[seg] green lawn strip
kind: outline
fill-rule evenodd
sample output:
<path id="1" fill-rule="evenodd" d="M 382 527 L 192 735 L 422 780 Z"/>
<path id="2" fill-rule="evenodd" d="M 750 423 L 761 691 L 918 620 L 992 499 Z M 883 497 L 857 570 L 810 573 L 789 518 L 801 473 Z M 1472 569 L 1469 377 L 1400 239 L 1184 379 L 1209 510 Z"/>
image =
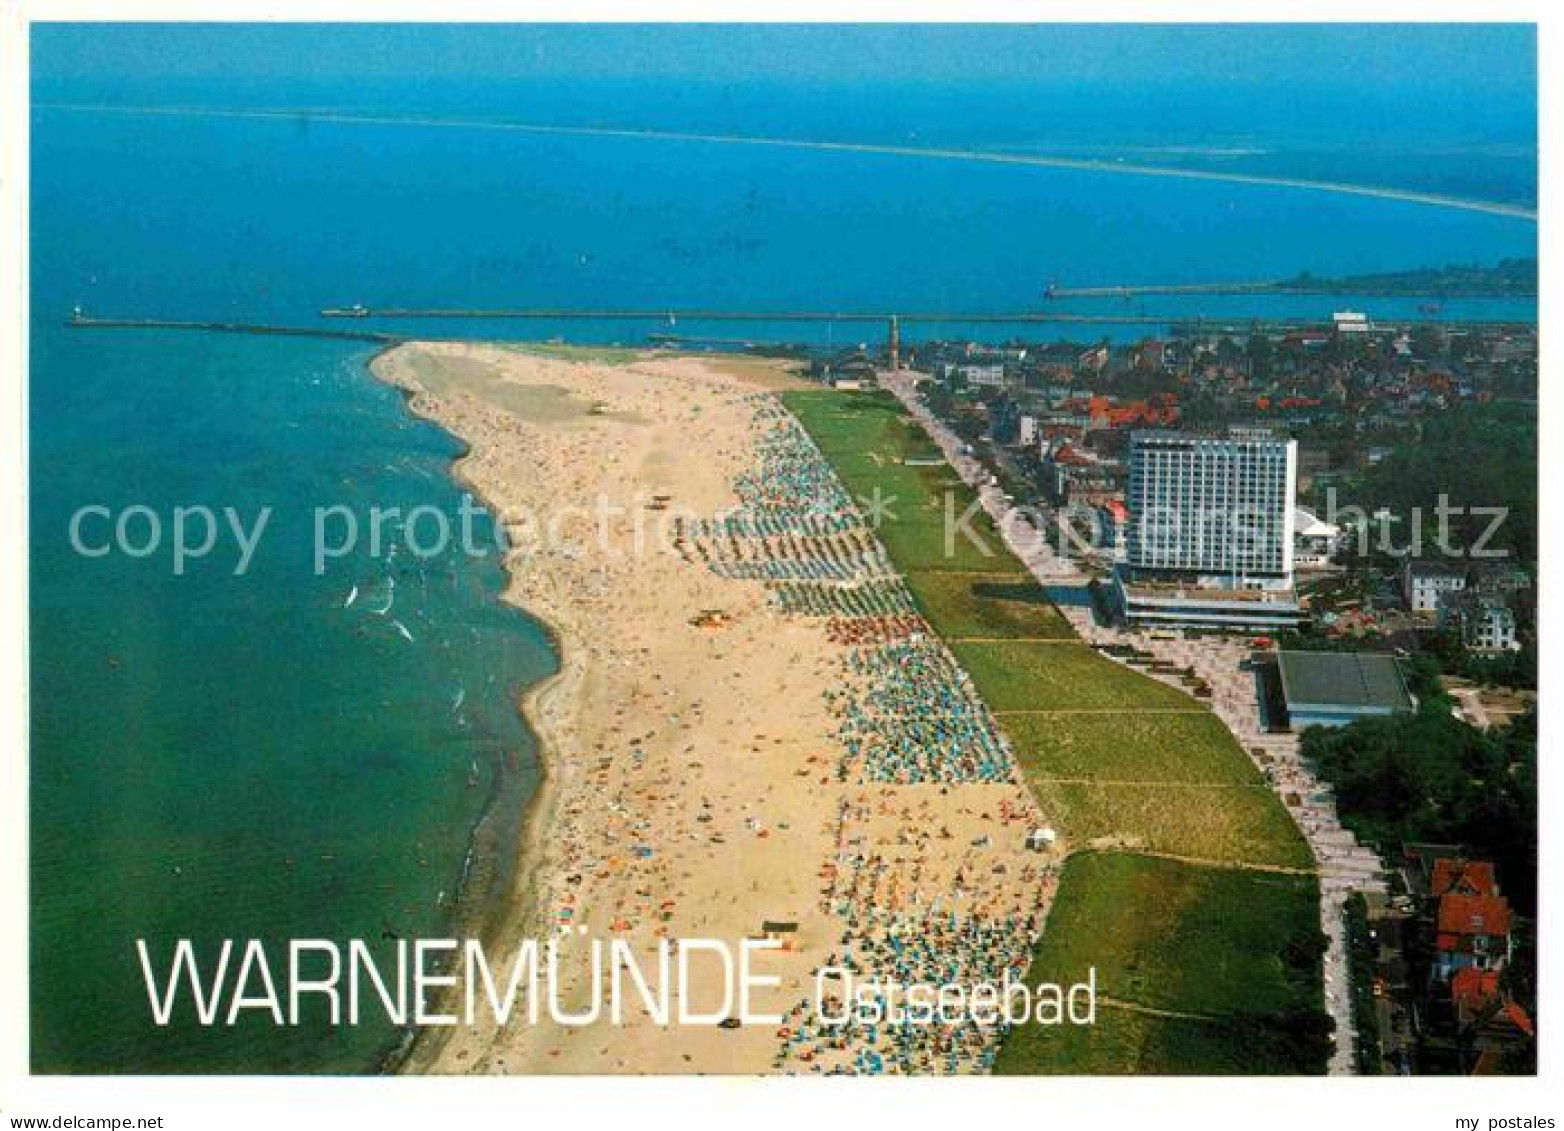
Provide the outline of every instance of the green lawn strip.
<path id="1" fill-rule="evenodd" d="M 1148 712 L 1093 715 L 1010 715 L 1001 721 L 1022 766 L 1031 775 L 1045 779 L 1094 779 L 1107 781 L 1239 784 L 1268 788 L 1262 775 L 1218 717 L 1211 713 L 1161 714 Z"/>
<path id="2" fill-rule="evenodd" d="M 1308 868 L 1314 865 L 1309 847 L 1260 774 L 1219 720 L 1211 714 L 1137 714 L 1129 712 L 1103 715 L 1015 715 L 1001 719 L 1020 764 L 1046 812 L 1076 845 L 1106 839 L 1149 851 L 1230 862 Z"/>
<path id="3" fill-rule="evenodd" d="M 866 507 L 876 499 L 883 501 L 876 532 L 902 571 L 969 571 L 1024 572 L 1020 563 L 1006 550 L 991 517 L 975 504 L 976 494 L 946 463 L 924 466 L 915 461 L 942 460 L 936 445 L 911 421 L 891 394 L 801 391 L 781 394 L 784 404 L 798 417 L 834 468 L 848 493 Z"/>
<path id="4" fill-rule="evenodd" d="M 1153 1017 L 1099 1004 L 1096 1032 L 1028 1024 L 1010 1033 L 997 1070 L 1020 1073 L 1057 1072 L 1317 1071 L 1324 1061 L 1319 1040 L 1299 1042 L 1307 1061 L 1293 1062 L 1281 1033 L 1318 1030 L 1321 993 L 1318 971 L 1324 939 L 1318 925 L 1316 878 L 1197 866 L 1117 852 L 1078 854 L 1067 862 L 1049 919 L 1028 974 L 1029 984 L 1081 982 L 1096 967 L 1098 997 L 1212 1020 Z M 1167 1047 L 1164 1034 L 1194 1041 L 1193 1049 Z"/>
<path id="5" fill-rule="evenodd" d="M 806 427 L 815 441 L 828 455 L 862 453 L 873 450 L 897 456 L 912 455 L 919 458 L 937 458 L 938 448 L 907 415 L 893 395 L 879 391 L 846 393 L 823 390 L 791 391 L 782 395 L 783 402 Z"/>
<path id="6" fill-rule="evenodd" d="M 875 527 L 875 532 L 902 573 L 936 573 L 945 572 L 965 574 L 977 571 L 1004 570 L 1009 563 L 995 557 L 986 556 L 965 538 L 947 538 L 947 527 L 941 517 L 925 520 L 923 516 L 906 517 L 904 503 L 891 504 L 901 509 L 897 516 L 882 518 Z"/>
<path id="7" fill-rule="evenodd" d="M 1169 786 L 1082 785 L 1047 783 L 1053 807 L 1044 809 L 1076 846 L 1109 840 L 1128 848 L 1228 863 L 1312 869 L 1316 863 L 1302 836 L 1268 791 L 1260 788 L 1210 789 Z"/>
<path id="8" fill-rule="evenodd" d="M 953 653 L 978 685 L 988 706 L 994 711 L 1196 709 L 1200 704 L 1176 689 L 1102 657 L 1086 644 L 1008 641 L 1004 642 L 973 642 L 947 638 Z M 935 629 L 945 635 L 941 626 L 935 623 Z"/>
<path id="9" fill-rule="evenodd" d="M 1009 637 L 1067 639 L 1075 635 L 1069 623 L 1049 600 L 1043 588 L 1027 573 L 987 576 L 923 571 L 906 575 L 906 580 L 921 611 L 945 638 L 980 637 Z"/>
<path id="10" fill-rule="evenodd" d="M 995 1067 L 995 1074 L 1025 1076 L 1054 1075 L 1297 1075 L 1323 1072 L 1324 1059 L 1318 1054 L 1318 1038 L 1312 1036 L 1315 1023 L 1310 1017 L 1264 1017 L 1226 1018 L 1216 1023 L 1195 1021 L 1101 1008 L 1095 1026 L 1028 1026 L 1013 1029 L 1002 1048 Z M 1299 1029 L 1309 1035 L 1299 1040 Z"/>

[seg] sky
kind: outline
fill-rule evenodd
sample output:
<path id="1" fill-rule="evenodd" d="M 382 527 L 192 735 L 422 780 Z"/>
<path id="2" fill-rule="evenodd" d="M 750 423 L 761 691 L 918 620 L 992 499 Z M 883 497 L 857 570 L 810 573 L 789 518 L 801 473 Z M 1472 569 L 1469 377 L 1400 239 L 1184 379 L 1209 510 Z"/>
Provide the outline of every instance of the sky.
<path id="1" fill-rule="evenodd" d="M 54 25 L 33 26 L 35 80 L 49 81 L 85 77 L 272 77 L 309 71 L 321 77 L 390 77 L 398 75 L 533 78 L 572 76 L 821 81 L 859 80 L 945 82 L 974 79 L 1035 84 L 1298 84 L 1313 88 L 1401 87 L 1530 90 L 1536 85 L 1536 36 L 1531 25 L 938 25 L 908 26 L 692 25 Z"/>

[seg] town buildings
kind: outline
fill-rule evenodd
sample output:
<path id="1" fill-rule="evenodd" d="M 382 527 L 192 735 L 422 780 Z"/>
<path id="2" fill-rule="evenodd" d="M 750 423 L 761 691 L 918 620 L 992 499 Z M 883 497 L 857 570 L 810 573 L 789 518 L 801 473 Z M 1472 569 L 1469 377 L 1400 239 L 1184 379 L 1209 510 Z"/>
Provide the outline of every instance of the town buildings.
<path id="1" fill-rule="evenodd" d="M 1536 1024 L 1518 996 L 1530 996 L 1526 976 L 1516 977 L 1518 914 L 1500 888 L 1497 866 L 1491 861 L 1470 858 L 1458 845 L 1405 844 L 1394 876 L 1398 893 L 1370 919 L 1375 933 L 1383 940 L 1398 939 L 1391 961 L 1381 961 L 1375 972 L 1379 988 L 1391 996 L 1390 1013 L 1408 1017 L 1408 1038 L 1415 1047 L 1418 1071 L 1478 1075 L 1534 1070 Z"/>
<path id="2" fill-rule="evenodd" d="M 1293 512 L 1294 567 L 1298 569 L 1321 569 L 1329 567 L 1342 539 L 1342 531 L 1338 525 L 1321 520 L 1314 512 L 1304 507 L 1294 505 Z"/>
<path id="3" fill-rule="evenodd" d="M 1508 900 L 1500 894 L 1495 867 L 1491 863 L 1453 858 L 1441 858 L 1435 862 L 1430 884 L 1430 895 L 1437 903 L 1435 977 L 1446 981 L 1463 969 L 1494 971 L 1502 969 L 1512 955 L 1511 925 L 1512 913 Z"/>

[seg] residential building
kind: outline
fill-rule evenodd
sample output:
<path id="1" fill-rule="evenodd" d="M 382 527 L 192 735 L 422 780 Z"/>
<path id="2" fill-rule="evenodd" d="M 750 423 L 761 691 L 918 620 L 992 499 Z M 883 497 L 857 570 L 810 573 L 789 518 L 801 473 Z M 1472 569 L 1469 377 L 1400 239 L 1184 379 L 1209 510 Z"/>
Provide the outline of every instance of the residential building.
<path id="1" fill-rule="evenodd" d="M 1100 515 L 1099 526 L 1100 543 L 1114 559 L 1120 558 L 1125 551 L 1129 517 L 1128 508 L 1121 498 L 1109 498 L 1098 507 Z"/>
<path id="2" fill-rule="evenodd" d="M 1532 576 L 1523 568 L 1512 561 L 1483 561 L 1474 563 L 1470 575 L 1472 582 L 1484 592 L 1512 596 L 1529 592 L 1532 587 Z"/>
<path id="3" fill-rule="evenodd" d="M 1110 350 L 1106 344 L 1098 344 L 1082 351 L 1078 356 L 1076 362 L 1076 367 L 1079 372 L 1093 374 L 1100 373 L 1107 367 L 1110 357 Z"/>
<path id="4" fill-rule="evenodd" d="M 1501 972 L 1463 966 L 1450 979 L 1451 1004 L 1462 1053 L 1462 1069 L 1470 1075 L 1506 1074 L 1514 1071 L 1508 1064 L 1525 1053 L 1536 1037 L 1535 1024 L 1523 1006 L 1514 1000 L 1503 985 Z"/>
<path id="5" fill-rule="evenodd" d="M 1402 591 L 1409 610 L 1416 613 L 1437 613 L 1441 598 L 1450 593 L 1459 592 L 1467 587 L 1467 568 L 1465 562 L 1458 560 L 1418 560 L 1409 558 L 1404 562 L 1402 572 Z"/>
<path id="6" fill-rule="evenodd" d="M 1340 526 L 1320 520 L 1312 511 L 1300 506 L 1293 506 L 1293 550 L 1295 567 L 1302 569 L 1317 569 L 1329 566 L 1341 540 Z"/>
<path id="7" fill-rule="evenodd" d="M 956 364 L 947 362 L 942 365 L 942 376 L 948 383 L 958 376 L 968 387 L 979 388 L 1002 388 L 1006 385 L 1005 368 L 1002 363 L 980 364 Z"/>
<path id="8" fill-rule="evenodd" d="M 1476 652 L 1495 653 L 1520 650 L 1515 613 L 1500 595 L 1470 588 L 1443 593 L 1438 609 L 1439 625 L 1458 630 L 1466 648 Z"/>
<path id="9" fill-rule="evenodd" d="M 1443 871 L 1437 863 L 1431 894 L 1437 901 L 1434 973 L 1441 981 L 1450 979 L 1457 971 L 1469 968 L 1487 971 L 1501 970 L 1509 960 L 1512 948 L 1511 929 L 1513 916 L 1508 900 L 1500 893 L 1493 865 L 1485 862 L 1468 862 L 1457 859 L 1450 861 Z"/>
<path id="10" fill-rule="evenodd" d="M 1462 856 L 1441 856 L 1433 860 L 1428 882 L 1429 894 L 1436 899 L 1448 894 L 1489 895 L 1498 893 L 1497 868 L 1492 862 L 1466 859 Z"/>
<path id="11" fill-rule="evenodd" d="M 1121 498 L 1123 487 L 1123 465 L 1103 460 L 1078 443 L 1063 438 L 1045 439 L 1041 441 L 1040 476 L 1045 491 L 1053 501 L 1060 504 L 1098 506 L 1111 499 Z"/>

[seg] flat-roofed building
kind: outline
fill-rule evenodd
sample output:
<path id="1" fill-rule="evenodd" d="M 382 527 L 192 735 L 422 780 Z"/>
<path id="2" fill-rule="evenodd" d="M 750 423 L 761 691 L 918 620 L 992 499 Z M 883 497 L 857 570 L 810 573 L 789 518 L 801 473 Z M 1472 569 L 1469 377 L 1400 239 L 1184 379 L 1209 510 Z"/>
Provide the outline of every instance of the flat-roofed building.
<path id="1" fill-rule="evenodd" d="M 1138 627 L 1197 628 L 1223 629 L 1242 633 L 1270 633 L 1298 627 L 1304 615 L 1291 590 L 1231 589 L 1166 581 L 1138 581 L 1130 570 L 1121 564 L 1116 567 L 1114 591 L 1120 612 L 1129 623 Z"/>
<path id="2" fill-rule="evenodd" d="M 1282 693 L 1292 730 L 1301 730 L 1311 726 L 1340 727 L 1365 718 L 1388 716 L 1415 709 L 1416 705 L 1396 657 L 1384 654 L 1347 652 L 1281 651 L 1276 659 Z"/>

